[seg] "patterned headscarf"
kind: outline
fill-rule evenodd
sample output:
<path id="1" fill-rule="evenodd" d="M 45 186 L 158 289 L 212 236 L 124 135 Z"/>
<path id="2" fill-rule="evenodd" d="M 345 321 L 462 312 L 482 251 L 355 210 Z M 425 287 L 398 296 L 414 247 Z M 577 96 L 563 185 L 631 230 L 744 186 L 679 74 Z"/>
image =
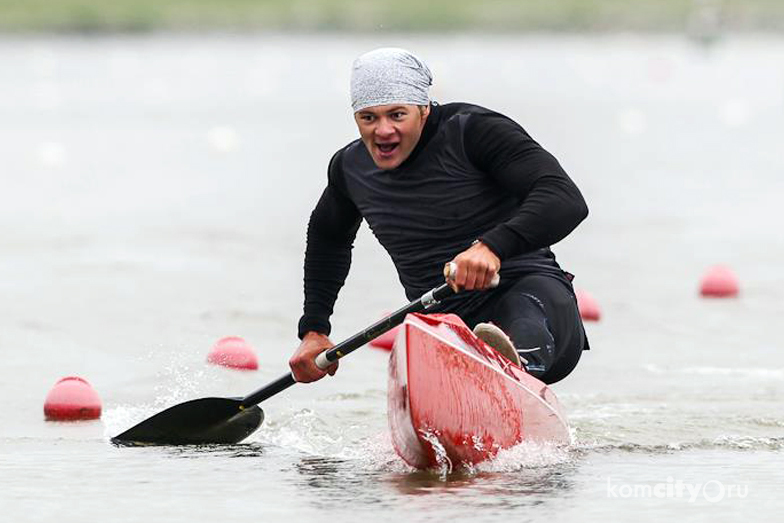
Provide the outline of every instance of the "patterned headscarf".
<path id="1" fill-rule="evenodd" d="M 353 111 L 357 112 L 368 107 L 398 103 L 403 104 L 428 105 L 430 101 L 428 90 L 432 82 L 432 75 L 426 64 L 413 54 L 403 49 L 395 48 L 380 48 L 361 55 L 353 63 L 351 79 L 351 98 Z"/>

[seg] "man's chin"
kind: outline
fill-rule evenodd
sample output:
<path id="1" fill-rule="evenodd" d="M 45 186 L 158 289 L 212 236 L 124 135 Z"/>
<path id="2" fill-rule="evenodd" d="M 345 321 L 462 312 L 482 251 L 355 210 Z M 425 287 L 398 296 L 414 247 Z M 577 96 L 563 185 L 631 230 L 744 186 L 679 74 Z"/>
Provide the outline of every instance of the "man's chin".
<path id="1" fill-rule="evenodd" d="M 380 169 L 385 170 L 389 170 L 394 169 L 400 165 L 404 160 L 399 153 L 394 155 L 394 156 L 386 158 L 375 155 L 372 155 L 375 165 Z"/>

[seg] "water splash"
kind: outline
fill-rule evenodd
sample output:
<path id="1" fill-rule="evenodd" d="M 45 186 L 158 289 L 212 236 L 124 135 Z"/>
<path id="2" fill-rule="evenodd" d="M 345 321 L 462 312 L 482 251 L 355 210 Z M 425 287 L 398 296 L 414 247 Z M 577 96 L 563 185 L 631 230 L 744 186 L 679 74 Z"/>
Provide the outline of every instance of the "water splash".
<path id="1" fill-rule="evenodd" d="M 446 480 L 448 475 L 454 470 L 453 464 L 451 460 L 448 456 L 446 450 L 440 441 L 436 432 L 431 430 L 419 431 L 422 438 L 430 444 L 435 454 L 437 465 L 435 469 L 443 480 Z"/>
<path id="2" fill-rule="evenodd" d="M 412 473 L 416 470 L 400 458 L 394 450 L 391 434 L 385 430 L 366 437 L 358 439 L 345 447 L 336 457 L 352 461 L 362 470 L 402 474 Z"/>
<path id="3" fill-rule="evenodd" d="M 281 416 L 275 420 L 271 420 L 262 427 L 256 434 L 253 439 L 264 444 L 290 449 L 300 452 L 314 455 L 325 456 L 333 455 L 344 446 L 344 439 L 342 435 L 330 429 L 327 423 L 312 410 L 305 408 Z"/>
<path id="4" fill-rule="evenodd" d="M 518 471 L 526 469 L 543 468 L 566 464 L 573 460 L 572 447 L 545 442 L 524 441 L 512 447 L 500 450 L 494 457 L 475 466 L 476 472 L 493 472 L 497 473 Z"/>
<path id="5" fill-rule="evenodd" d="M 165 353 L 165 360 L 154 365 L 160 370 L 155 377 L 156 383 L 153 388 L 154 396 L 151 401 L 137 404 L 120 404 L 112 408 L 105 409 L 102 418 L 105 423 L 105 435 L 108 439 L 161 411 L 174 405 L 193 399 L 207 396 L 205 392 L 220 382 L 219 378 L 222 370 L 204 365 L 192 365 L 192 350 L 185 349 Z M 161 360 L 161 352 L 151 351 L 141 357 L 147 360 Z"/>
<path id="6" fill-rule="evenodd" d="M 368 433 L 368 427 L 364 425 L 346 425 L 340 422 L 335 428 L 311 409 L 302 409 L 280 415 L 264 424 L 260 430 L 248 441 L 278 448 L 286 452 L 294 452 L 329 460 L 349 461 L 359 470 L 374 472 L 407 473 L 415 470 L 397 456 L 393 447 L 390 434 L 386 431 Z"/>
<path id="7" fill-rule="evenodd" d="M 165 384 L 156 385 L 153 406 L 160 408 L 164 408 L 197 397 L 204 387 L 202 386 L 205 378 L 205 373 L 204 369 L 192 368 L 187 365 L 172 364 L 164 367 L 163 372 Z"/>
<path id="8" fill-rule="evenodd" d="M 102 415 L 102 419 L 104 423 L 104 438 L 109 439 L 125 430 L 155 413 L 155 408 L 150 404 L 146 405 L 122 405 L 109 409 L 105 409 Z"/>

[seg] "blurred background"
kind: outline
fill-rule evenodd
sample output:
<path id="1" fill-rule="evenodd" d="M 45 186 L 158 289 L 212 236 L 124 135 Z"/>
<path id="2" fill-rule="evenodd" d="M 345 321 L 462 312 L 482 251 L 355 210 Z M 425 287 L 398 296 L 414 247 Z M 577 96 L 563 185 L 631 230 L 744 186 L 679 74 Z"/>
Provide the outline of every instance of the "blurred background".
<path id="1" fill-rule="evenodd" d="M 0 4 L 0 26 L 9 31 L 143 32 L 157 30 L 198 31 L 208 30 L 275 31 L 348 31 L 375 32 L 380 30 L 453 32 L 458 31 L 662 31 L 683 32 L 690 29 L 701 30 L 707 25 L 713 30 L 780 30 L 784 25 L 784 4 L 775 0 L 557 0 L 548 2 L 531 0 L 491 0 L 483 2 L 436 0 L 425 2 L 406 0 L 391 2 L 352 0 L 161 0 L 121 0 L 113 2 L 101 2 L 93 0 L 62 0 L 54 2 L 42 0 L 13 1 L 3 0 Z"/>
<path id="2" fill-rule="evenodd" d="M 778 513 L 784 433 L 784 345 L 776 327 L 783 315 L 784 205 L 784 2 L 773 0 L 360 1 L 182 0 L 0 0 L 0 396 L 0 464 L 0 499 L 15 520 L 65 521 L 120 516 L 115 505 L 100 501 L 122 490 L 130 518 L 176 504 L 177 519 L 219 516 L 239 477 L 247 480 L 255 500 L 234 508 L 237 521 L 254 521 L 265 511 L 317 520 L 325 509 L 351 522 L 379 517 L 378 506 L 408 507 L 411 516 L 459 519 L 475 509 L 472 520 L 495 520 L 517 510 L 558 520 L 606 521 L 610 514 L 730 518 Z M 241 454 L 115 450 L 106 439 L 173 402 L 201 396 L 244 395 L 286 371 L 302 303 L 302 261 L 308 217 L 326 182 L 327 161 L 336 150 L 357 137 L 349 105 L 349 71 L 353 58 L 380 45 L 405 47 L 421 56 L 434 72 L 433 99 L 481 104 L 514 118 L 561 162 L 589 202 L 590 217 L 554 249 L 560 263 L 601 306 L 601 321 L 586 324 L 592 347 L 571 377 L 553 386 L 572 424 L 577 442 L 571 453 L 533 462 L 521 452 L 451 483 L 403 471 L 386 437 L 386 352 L 362 349 L 343 362 L 337 378 L 289 390 L 265 403 L 268 420 Z M 364 225 L 357 239 L 352 270 L 335 310 L 333 340 L 345 338 L 405 301 L 389 258 Z M 688 505 L 656 500 L 609 504 L 604 490 L 609 477 L 635 483 L 667 479 L 751 485 L 744 502 Z M 88 378 L 104 401 L 103 422 L 73 426 L 43 422 L 40 403 L 56 380 L 71 373 Z M 261 368 L 248 374 L 206 365 L 206 354 L 218 337 L 241 335 L 256 348 Z M 699 296 L 700 277 L 717 264 L 737 274 L 741 292 L 735 299 L 705 300 Z M 87 502 L 64 514 L 59 508 L 72 493 Z M 157 475 L 184 479 L 158 490 Z M 304 491 L 308 500 L 286 505 Z"/>

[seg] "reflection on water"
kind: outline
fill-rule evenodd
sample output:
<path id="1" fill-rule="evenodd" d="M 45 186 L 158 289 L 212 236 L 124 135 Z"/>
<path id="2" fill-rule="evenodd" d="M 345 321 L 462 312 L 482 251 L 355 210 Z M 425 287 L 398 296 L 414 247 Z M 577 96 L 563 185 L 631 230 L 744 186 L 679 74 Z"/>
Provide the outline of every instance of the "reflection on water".
<path id="1" fill-rule="evenodd" d="M 451 472 L 445 477 L 437 472 L 418 471 L 407 474 L 393 474 L 384 479 L 402 494 L 429 495 L 445 492 L 459 492 L 465 489 L 478 487 L 484 495 L 501 497 L 550 496 L 561 496 L 573 486 L 571 477 L 579 466 L 575 463 L 537 468 L 529 468 L 507 473 L 474 473 L 464 470 Z"/>
<path id="2" fill-rule="evenodd" d="M 170 458 L 186 459 L 237 458 L 263 458 L 265 454 L 263 445 L 256 443 L 240 443 L 238 444 L 222 444 L 167 446 L 157 447 L 160 451 L 160 455 Z"/>
<path id="3" fill-rule="evenodd" d="M 390 492 L 398 495 L 440 499 L 446 496 L 448 500 L 453 495 L 458 495 L 465 507 L 507 509 L 538 505 L 550 500 L 562 499 L 574 486 L 574 476 L 579 473 L 579 463 L 574 461 L 550 466 L 525 468 L 511 472 L 497 473 L 476 472 L 463 468 L 444 474 L 440 471 L 415 471 L 404 473 L 381 470 L 358 470 L 355 463 L 348 460 L 314 457 L 307 457 L 297 462 L 295 469 L 302 477 L 301 488 L 318 490 L 313 493 L 314 502 L 326 510 L 350 499 L 373 503 L 383 503 L 393 497 Z"/>

